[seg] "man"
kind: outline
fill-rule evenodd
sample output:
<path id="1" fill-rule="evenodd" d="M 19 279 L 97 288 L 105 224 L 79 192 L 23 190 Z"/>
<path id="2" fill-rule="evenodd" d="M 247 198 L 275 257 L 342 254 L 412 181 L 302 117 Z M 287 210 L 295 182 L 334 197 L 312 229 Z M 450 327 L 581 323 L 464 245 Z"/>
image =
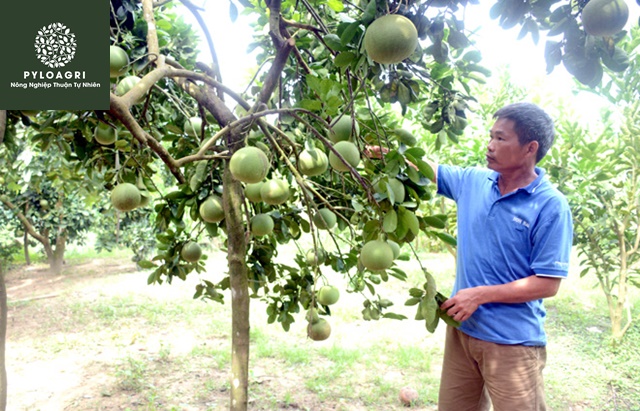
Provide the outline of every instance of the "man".
<path id="1" fill-rule="evenodd" d="M 443 411 L 475 411 L 488 410 L 491 402 L 495 411 L 537 411 L 546 409 L 542 373 L 546 360 L 545 310 L 541 299 L 557 294 L 562 278 L 567 277 L 573 232 L 570 209 L 564 196 L 551 185 L 542 169 L 535 167 L 548 151 L 554 140 L 554 125 L 550 117 L 535 104 L 517 103 L 503 107 L 495 113 L 486 155 L 488 169 L 434 165 L 438 193 L 456 201 L 458 220 L 457 272 L 452 297 L 440 306 L 462 324 L 459 328 L 447 327 L 438 410 Z"/>

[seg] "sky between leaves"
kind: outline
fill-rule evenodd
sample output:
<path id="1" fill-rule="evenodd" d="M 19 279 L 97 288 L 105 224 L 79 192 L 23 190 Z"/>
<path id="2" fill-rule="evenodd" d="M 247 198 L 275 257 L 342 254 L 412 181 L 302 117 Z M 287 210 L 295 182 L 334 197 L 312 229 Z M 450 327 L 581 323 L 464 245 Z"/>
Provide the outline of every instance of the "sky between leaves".
<path id="1" fill-rule="evenodd" d="M 513 83 L 528 88 L 534 88 L 544 95 L 555 94 L 564 98 L 581 114 L 584 122 L 588 125 L 590 121 L 597 121 L 600 108 L 606 104 L 605 100 L 591 93 L 582 92 L 575 96 L 572 92 L 573 80 L 562 65 L 556 66 L 552 73 L 547 74 L 544 53 L 545 38 L 542 32 L 539 43 L 535 45 L 530 35 L 518 41 L 519 26 L 508 30 L 502 29 L 495 20 L 489 18 L 489 9 L 496 1 L 481 1 L 479 5 L 470 5 L 465 18 L 466 28 L 475 33 L 471 37 L 484 57 L 481 63 L 495 74 L 487 82 L 488 87 L 498 80 L 497 72 L 502 67 L 508 67 Z M 220 63 L 223 81 L 236 91 L 243 91 L 250 78 L 249 69 L 255 65 L 255 58 L 245 52 L 252 39 L 252 31 L 249 25 L 250 19 L 240 14 L 235 22 L 231 21 L 229 13 L 229 0 L 202 0 L 193 2 L 202 5 L 204 21 L 208 22 Z M 626 0 L 630 11 L 630 17 L 626 27 L 638 23 L 640 8 L 633 0 Z M 206 45 L 201 44 L 201 61 L 211 61 Z M 197 24 L 191 14 L 185 11 L 185 19 L 197 28 Z"/>

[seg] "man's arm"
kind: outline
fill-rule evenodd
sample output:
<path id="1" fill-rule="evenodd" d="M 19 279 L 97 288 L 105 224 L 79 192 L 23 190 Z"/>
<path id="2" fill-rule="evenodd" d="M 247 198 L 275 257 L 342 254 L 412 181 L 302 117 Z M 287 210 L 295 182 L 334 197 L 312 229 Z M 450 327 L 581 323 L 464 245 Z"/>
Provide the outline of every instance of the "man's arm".
<path id="1" fill-rule="evenodd" d="M 531 276 L 508 283 L 504 284 L 487 286 L 480 286 L 461 290 L 442 304 L 441 308 L 446 311 L 453 318 L 458 321 L 464 321 L 470 317 L 480 305 L 488 303 L 522 303 L 543 298 L 551 297 L 556 295 L 562 279 L 557 277 L 550 277 L 531 275 Z"/>

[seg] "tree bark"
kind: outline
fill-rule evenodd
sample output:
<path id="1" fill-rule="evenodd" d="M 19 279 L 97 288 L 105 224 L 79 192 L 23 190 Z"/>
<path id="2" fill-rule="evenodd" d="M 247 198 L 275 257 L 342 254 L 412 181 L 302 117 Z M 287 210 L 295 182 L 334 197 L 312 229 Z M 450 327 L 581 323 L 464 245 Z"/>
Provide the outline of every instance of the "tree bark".
<path id="1" fill-rule="evenodd" d="M 0 411 L 5 411 L 7 404 L 7 383 L 6 360 L 5 354 L 6 346 L 7 314 L 7 294 L 5 281 L 4 262 L 0 262 Z"/>
<path id="2" fill-rule="evenodd" d="M 23 238 L 23 246 L 24 250 L 25 262 L 27 266 L 31 265 L 31 263 L 29 251 L 28 236 L 28 232 L 25 230 Z M 25 205 L 25 215 L 28 215 L 29 204 L 28 201 Z"/>
<path id="3" fill-rule="evenodd" d="M 25 264 L 28 266 L 31 265 L 30 255 L 29 250 L 29 245 L 28 234 L 25 230 L 25 232 L 23 236 L 23 247 L 25 260 Z"/>
<path id="4" fill-rule="evenodd" d="M 248 372 L 250 343 L 249 338 L 250 323 L 249 314 L 250 302 L 248 290 L 248 283 L 247 268 L 245 260 L 247 251 L 246 234 L 242 212 L 243 193 L 241 184 L 233 178 L 226 162 L 223 179 L 223 201 L 226 212 L 225 217 L 228 236 L 228 262 L 232 300 L 232 350 L 230 411 L 246 411 L 248 404 Z"/>

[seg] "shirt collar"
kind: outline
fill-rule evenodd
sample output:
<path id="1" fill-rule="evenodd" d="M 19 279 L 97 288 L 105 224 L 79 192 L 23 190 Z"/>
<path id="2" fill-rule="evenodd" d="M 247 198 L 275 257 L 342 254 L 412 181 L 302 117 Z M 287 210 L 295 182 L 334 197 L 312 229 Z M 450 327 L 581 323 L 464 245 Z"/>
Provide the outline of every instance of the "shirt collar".
<path id="1" fill-rule="evenodd" d="M 545 170 L 535 166 L 535 171 L 537 175 L 536 179 L 528 185 L 517 190 L 518 191 L 523 190 L 532 195 L 541 184 L 542 184 L 546 174 Z M 494 185 L 497 184 L 499 173 L 495 171 L 492 171 L 488 178 L 492 181 Z"/>

